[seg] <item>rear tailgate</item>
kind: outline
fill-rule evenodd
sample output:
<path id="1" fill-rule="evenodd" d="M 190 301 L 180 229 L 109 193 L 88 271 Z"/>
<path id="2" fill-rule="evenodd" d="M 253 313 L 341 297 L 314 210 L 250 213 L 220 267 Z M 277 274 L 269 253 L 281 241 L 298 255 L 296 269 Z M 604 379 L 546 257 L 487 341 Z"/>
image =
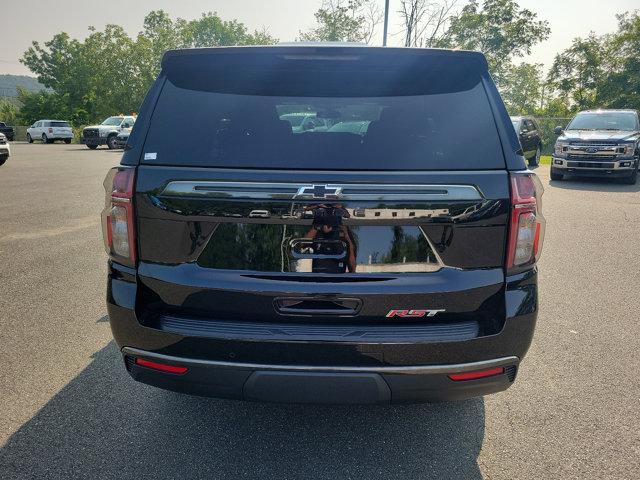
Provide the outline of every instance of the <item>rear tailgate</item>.
<path id="1" fill-rule="evenodd" d="M 257 172 L 141 166 L 139 170 L 136 198 L 140 261 L 138 271 L 143 293 L 140 306 L 148 322 L 158 321 L 157 315 L 175 313 L 218 320 L 266 322 L 377 324 L 475 320 L 487 332 L 495 331 L 504 315 L 503 267 L 509 192 L 506 172 L 370 173 L 330 172 L 314 173 L 261 171 Z M 313 198 L 314 186 L 332 191 L 339 186 L 341 201 Z M 351 183 L 356 176 L 360 183 Z"/>

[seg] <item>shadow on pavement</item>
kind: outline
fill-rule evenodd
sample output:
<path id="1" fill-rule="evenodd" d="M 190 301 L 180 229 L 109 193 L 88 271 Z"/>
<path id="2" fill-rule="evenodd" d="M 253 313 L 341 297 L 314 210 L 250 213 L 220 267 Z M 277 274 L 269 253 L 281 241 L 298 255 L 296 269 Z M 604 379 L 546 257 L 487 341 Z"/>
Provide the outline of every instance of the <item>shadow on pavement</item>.
<path id="1" fill-rule="evenodd" d="M 12 436 L 0 453 L 0 470 L 3 479 L 52 478 L 151 478 L 159 479 L 214 478 L 395 478 L 482 479 L 477 463 L 484 436 L 485 413 L 483 400 L 430 405 L 371 407 L 316 406 L 256 404 L 185 396 L 134 383 L 126 373 L 116 346 L 112 342 L 93 356 L 91 364 L 66 386 Z"/>
<path id="2" fill-rule="evenodd" d="M 613 178 L 583 177 L 577 177 L 568 175 L 561 181 L 550 181 L 550 186 L 558 188 L 573 190 L 584 190 L 610 192 L 640 192 L 640 180 L 634 185 L 625 184 L 620 181 L 620 179 Z"/>

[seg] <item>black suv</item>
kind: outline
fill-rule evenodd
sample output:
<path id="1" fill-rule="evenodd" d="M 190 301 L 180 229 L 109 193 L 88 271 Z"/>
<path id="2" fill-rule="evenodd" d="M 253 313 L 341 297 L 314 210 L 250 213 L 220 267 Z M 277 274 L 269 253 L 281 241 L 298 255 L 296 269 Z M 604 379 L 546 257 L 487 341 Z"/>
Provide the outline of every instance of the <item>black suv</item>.
<path id="1" fill-rule="evenodd" d="M 555 144 L 551 170 L 551 180 L 563 180 L 565 175 L 592 176 L 619 178 L 627 184 L 636 184 L 638 176 L 640 149 L 640 118 L 637 110 L 591 110 L 580 112 L 574 117 L 566 128 L 556 127 L 555 133 L 560 135 Z"/>
<path id="2" fill-rule="evenodd" d="M 504 390 L 512 384 L 533 336 L 538 306 L 536 261 L 542 246 L 541 184 L 526 168 L 513 127 L 480 53 L 458 51 L 356 47 L 278 46 L 169 51 L 163 59 L 161 73 L 146 98 L 119 167 L 112 169 L 105 180 L 106 200 L 103 222 L 109 265 L 107 298 L 111 327 L 129 373 L 138 381 L 180 392 L 248 400 L 326 403 L 386 403 L 460 399 Z M 358 131 L 293 129 L 290 114 L 313 115 L 329 124 L 359 122 Z"/>
<path id="3" fill-rule="evenodd" d="M 533 117 L 519 116 L 512 116 L 511 119 L 512 123 L 520 141 L 523 154 L 528 161 L 529 166 L 538 166 L 540 161 L 542 146 L 542 134 L 537 122 Z"/>

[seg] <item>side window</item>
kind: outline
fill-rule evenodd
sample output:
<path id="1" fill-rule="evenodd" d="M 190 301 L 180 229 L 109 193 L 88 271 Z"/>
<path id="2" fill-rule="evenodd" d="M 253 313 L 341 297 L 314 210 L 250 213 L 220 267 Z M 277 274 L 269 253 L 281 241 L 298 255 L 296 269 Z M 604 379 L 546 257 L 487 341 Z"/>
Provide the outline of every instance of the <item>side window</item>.
<path id="1" fill-rule="evenodd" d="M 36 122 L 35 126 L 37 127 L 41 127 L 42 126 L 42 122 L 41 121 L 37 121 L 39 122 Z"/>
<path id="2" fill-rule="evenodd" d="M 531 131 L 529 132 L 536 130 L 535 124 L 534 124 L 532 120 L 525 120 L 525 122 L 527 126 L 528 131 Z"/>
<path id="3" fill-rule="evenodd" d="M 50 122 L 43 122 L 43 126 L 42 124 L 43 127 L 48 127 L 50 126 Z"/>
<path id="4" fill-rule="evenodd" d="M 527 133 L 529 130 L 529 125 L 528 120 L 522 120 L 520 128 L 520 133 Z"/>

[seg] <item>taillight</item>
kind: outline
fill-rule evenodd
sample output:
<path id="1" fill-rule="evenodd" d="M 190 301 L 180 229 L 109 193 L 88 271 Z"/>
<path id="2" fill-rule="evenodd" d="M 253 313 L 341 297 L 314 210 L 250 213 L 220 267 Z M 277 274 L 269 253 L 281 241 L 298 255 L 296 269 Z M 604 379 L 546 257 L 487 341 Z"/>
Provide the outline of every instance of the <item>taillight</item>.
<path id="1" fill-rule="evenodd" d="M 53 133 L 53 128 L 49 127 L 51 128 L 48 128 L 48 132 L 51 133 Z"/>
<path id="2" fill-rule="evenodd" d="M 133 206 L 133 200 L 135 176 L 135 169 L 128 167 L 115 167 L 110 170 L 105 178 L 104 185 L 106 195 L 105 200 L 105 206 L 102 215 L 103 234 L 106 252 L 117 261 L 135 267 L 136 259 L 136 248 L 135 225 Z"/>
<path id="3" fill-rule="evenodd" d="M 543 187 L 536 175 L 530 172 L 510 173 L 511 195 L 511 210 L 507 248 L 506 268 L 512 272 L 523 269 L 535 263 L 540 255 L 544 238 L 545 220 L 542 213 L 542 201 Z"/>

